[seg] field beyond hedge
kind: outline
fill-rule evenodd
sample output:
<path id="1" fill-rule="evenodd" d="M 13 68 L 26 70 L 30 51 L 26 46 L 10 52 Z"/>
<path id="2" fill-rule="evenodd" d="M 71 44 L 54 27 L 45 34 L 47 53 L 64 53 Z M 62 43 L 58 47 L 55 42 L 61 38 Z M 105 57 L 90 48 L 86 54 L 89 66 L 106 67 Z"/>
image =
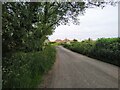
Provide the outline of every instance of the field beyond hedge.
<path id="1" fill-rule="evenodd" d="M 3 77 L 2 75 L 3 81 L 3 88 L 34 88 L 42 81 L 42 77 L 44 74 L 45 73 L 51 68 L 54 63 L 56 54 L 55 48 L 50 46 L 47 46 L 43 51 L 30 52 L 26 53 L 24 52 L 19 52 L 12 54 L 12 56 L 6 58 L 4 57 L 2 61 L 4 62 L 2 62 L 3 68 Z"/>
<path id="2" fill-rule="evenodd" d="M 76 42 L 72 42 L 69 44 L 62 44 L 64 47 L 69 49 L 75 52 L 86 55 L 90 57 L 95 58 L 102 61 L 113 64 L 119 66 L 119 64 L 118 60 L 120 60 L 120 48 L 119 50 L 120 46 L 120 38 L 100 38 L 102 39 L 98 39 L 95 41 L 90 39 L 79 42 L 75 41 Z"/>

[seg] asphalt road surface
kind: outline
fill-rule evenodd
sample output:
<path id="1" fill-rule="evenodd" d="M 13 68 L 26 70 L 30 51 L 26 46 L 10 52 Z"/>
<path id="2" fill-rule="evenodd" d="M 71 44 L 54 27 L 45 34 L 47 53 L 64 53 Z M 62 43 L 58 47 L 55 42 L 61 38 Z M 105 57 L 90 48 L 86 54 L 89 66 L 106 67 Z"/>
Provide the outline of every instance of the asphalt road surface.
<path id="1" fill-rule="evenodd" d="M 62 47 L 63 46 L 59 46 L 55 48 L 57 49 L 56 61 L 51 71 L 44 77 L 44 82 L 38 87 L 55 88 L 118 88 L 118 67 L 101 61 L 93 59 L 88 57 L 71 51 Z"/>

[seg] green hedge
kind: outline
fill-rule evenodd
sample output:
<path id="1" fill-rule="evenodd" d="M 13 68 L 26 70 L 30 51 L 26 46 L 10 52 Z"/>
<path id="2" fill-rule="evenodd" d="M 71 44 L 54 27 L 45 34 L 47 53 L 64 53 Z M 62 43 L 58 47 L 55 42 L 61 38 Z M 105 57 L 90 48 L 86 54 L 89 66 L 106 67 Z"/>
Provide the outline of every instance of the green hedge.
<path id="1" fill-rule="evenodd" d="M 73 42 L 70 44 L 63 44 L 63 46 L 73 51 L 86 55 L 90 57 L 92 57 L 103 61 L 106 62 L 119 66 L 119 64 L 118 60 L 120 60 L 120 48 L 119 50 L 120 46 L 120 38 L 103 38 L 99 39 L 95 41 L 94 41 L 90 39 L 79 42 Z"/>
<path id="2" fill-rule="evenodd" d="M 55 52 L 56 54 L 55 48 L 51 47 L 48 47 L 44 49 L 44 51 L 35 52 L 31 52 L 27 53 L 21 52 L 15 53 L 15 54 L 10 57 L 12 58 L 3 58 L 3 88 L 33 88 L 37 86 L 41 82 L 43 74 L 49 70 L 53 64 L 55 60 Z"/>

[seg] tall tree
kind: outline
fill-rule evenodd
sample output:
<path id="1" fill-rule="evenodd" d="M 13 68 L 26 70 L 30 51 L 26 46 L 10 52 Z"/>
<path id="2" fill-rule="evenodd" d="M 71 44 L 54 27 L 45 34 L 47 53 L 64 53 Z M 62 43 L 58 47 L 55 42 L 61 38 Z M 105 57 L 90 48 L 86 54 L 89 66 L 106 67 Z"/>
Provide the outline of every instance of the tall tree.
<path id="1" fill-rule="evenodd" d="M 93 6 L 104 6 L 105 2 L 97 2 L 90 0 L 86 1 L 88 2 L 82 1 L 84 2 L 7 2 L 3 3 L 2 18 L 3 22 L 2 26 L 3 32 L 2 36 L 3 42 L 3 53 L 5 53 L 9 51 L 11 52 L 12 51 L 21 50 L 32 51 L 41 50 L 41 48 L 45 39 L 49 36 L 47 35 L 51 35 L 56 27 L 61 24 L 66 24 L 72 21 L 75 24 L 79 24 L 79 21 L 77 17 L 80 14 L 84 14 L 86 8 Z"/>

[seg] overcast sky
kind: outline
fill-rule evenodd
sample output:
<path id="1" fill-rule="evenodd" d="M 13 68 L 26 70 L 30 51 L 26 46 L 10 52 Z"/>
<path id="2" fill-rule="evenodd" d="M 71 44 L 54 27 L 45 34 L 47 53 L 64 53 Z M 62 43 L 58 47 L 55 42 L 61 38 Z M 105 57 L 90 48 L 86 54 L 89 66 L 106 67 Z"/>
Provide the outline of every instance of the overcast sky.
<path id="1" fill-rule="evenodd" d="M 87 9 L 85 15 L 83 16 L 79 16 L 80 20 L 80 25 L 73 25 L 71 22 L 70 26 L 66 25 L 61 25 L 56 28 L 54 33 L 48 38 L 52 41 L 53 41 L 57 39 L 63 39 L 67 38 L 68 39 L 72 39 L 70 40 L 75 39 L 82 40 L 90 38 L 95 39 L 104 37 L 108 38 L 109 37 L 118 37 L 118 6 L 112 7 L 114 6 L 108 6 L 104 8 L 105 9 L 97 8 Z"/>

